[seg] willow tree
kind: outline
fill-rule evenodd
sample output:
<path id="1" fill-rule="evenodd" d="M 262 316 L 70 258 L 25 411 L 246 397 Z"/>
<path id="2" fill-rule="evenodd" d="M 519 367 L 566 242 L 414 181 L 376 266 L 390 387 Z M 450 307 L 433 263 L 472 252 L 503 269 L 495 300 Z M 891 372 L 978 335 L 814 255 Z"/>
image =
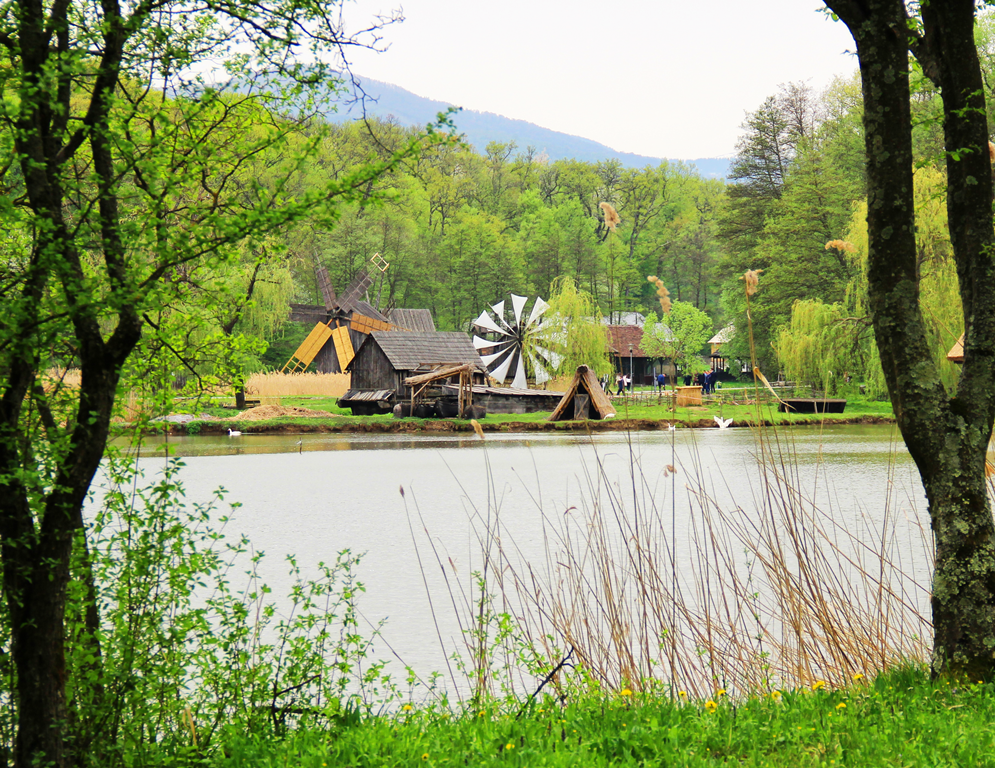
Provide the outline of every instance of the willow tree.
<path id="1" fill-rule="evenodd" d="M 917 4 L 920 16 L 912 18 L 905 0 L 826 0 L 827 7 L 846 24 L 854 39 L 861 72 L 867 164 L 868 304 L 884 375 L 899 427 L 925 487 L 936 549 L 931 600 L 934 634 L 932 669 L 936 675 L 966 675 L 975 681 L 995 678 L 995 530 L 986 486 L 985 459 L 995 417 L 995 236 L 992 217 L 993 191 L 984 83 L 974 39 L 976 0 L 949 0 Z M 930 347 L 922 305 L 917 257 L 910 90 L 910 51 L 941 94 L 947 182 L 947 213 L 965 328 L 964 365 L 954 390 L 947 392 Z"/>
<path id="2" fill-rule="evenodd" d="M 845 374 L 865 384 L 872 393 L 885 392 L 886 386 L 871 326 L 867 274 L 868 244 L 866 201 L 855 204 L 851 224 L 843 239 L 826 242 L 825 249 L 836 251 L 854 265 L 843 301 L 829 303 L 816 298 L 798 300 L 793 304 L 789 323 L 778 331 L 774 346 L 780 363 L 789 378 L 834 388 Z M 944 202 L 946 178 L 937 168 L 926 165 L 916 169 L 914 176 L 914 201 L 916 213 L 916 253 L 920 297 L 927 340 L 942 383 L 950 392 L 956 385 L 960 367 L 946 360 L 946 355 L 963 330 L 963 320 Z"/>
<path id="3" fill-rule="evenodd" d="M 286 223 L 312 214 L 331 219 L 333 202 L 361 194 L 367 183 L 417 149 L 413 142 L 392 156 L 308 191 L 293 191 L 293 183 L 322 137 L 319 129 L 284 116 L 308 111 L 307 86 L 333 81 L 331 65 L 349 45 L 363 44 L 342 29 L 338 12 L 318 0 L 234 0 L 222 4 L 140 0 L 129 3 L 62 0 L 47 4 L 15 0 L 0 18 L 0 209 L 6 233 L 0 246 L 0 293 L 4 309 L 0 330 L 0 550 L 3 597 L 10 623 L 13 710 L 18 726 L 12 750 L 15 766 L 68 766 L 77 761 L 71 730 L 87 713 L 73 710 L 66 693 L 69 684 L 76 700 L 96 701 L 103 694 L 98 625 L 74 633 L 72 642 L 90 643 L 89 663 L 78 679 L 67 665 L 66 600 L 79 560 L 72 554 L 84 539 L 83 503 L 104 452 L 121 370 L 159 308 L 183 301 L 192 267 L 201 262 L 228 258 L 236 245 L 275 232 Z M 81 369 L 80 385 L 56 399 L 42 381 L 54 361 Z M 265 157 L 275 172 L 264 185 L 247 170 L 249 160 Z M 212 71 L 212 83 L 197 79 L 189 73 Z"/>
<path id="4" fill-rule="evenodd" d="M 553 352 L 555 368 L 549 373 L 553 376 L 571 374 L 581 365 L 586 365 L 599 376 L 605 375 L 613 370 L 610 358 L 607 328 L 602 321 L 601 309 L 590 294 L 578 288 L 571 277 L 560 277 L 553 282 L 553 289 L 540 331 L 529 339 L 528 343 L 546 348 Z"/>

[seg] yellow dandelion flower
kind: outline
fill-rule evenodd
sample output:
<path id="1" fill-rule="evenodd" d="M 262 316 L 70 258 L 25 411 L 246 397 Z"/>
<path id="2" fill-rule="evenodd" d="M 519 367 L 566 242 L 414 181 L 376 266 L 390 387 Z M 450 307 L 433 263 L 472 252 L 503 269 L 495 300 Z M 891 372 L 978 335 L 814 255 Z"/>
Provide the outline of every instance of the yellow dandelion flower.
<path id="1" fill-rule="evenodd" d="M 858 682 L 863 679 L 865 678 L 864 674 L 858 672 L 854 675 L 853 676 L 853 681 Z"/>
<path id="2" fill-rule="evenodd" d="M 726 689 L 723 688 L 718 690 L 716 695 L 720 697 L 726 695 Z"/>
<path id="3" fill-rule="evenodd" d="M 846 708 L 846 703 L 842 702 L 840 702 L 836 707 L 837 710 L 841 710 Z"/>
<path id="4" fill-rule="evenodd" d="M 621 697 L 622 696 L 630 696 L 632 695 L 632 691 L 630 689 L 626 688 L 620 692 Z"/>
<path id="5" fill-rule="evenodd" d="M 424 753 L 421 758 L 423 761 L 427 761 L 429 759 L 429 755 L 428 753 Z"/>
<path id="6" fill-rule="evenodd" d="M 770 697 L 776 702 L 780 702 L 782 698 L 782 693 L 777 690 L 771 692 Z"/>
<path id="7" fill-rule="evenodd" d="M 717 709 L 717 705 L 715 701 L 709 699 L 704 705 L 707 712 L 711 714 L 715 713 Z"/>
<path id="8" fill-rule="evenodd" d="M 815 682 L 812 686 L 812 691 L 817 691 L 823 689 L 825 686 L 825 681 L 820 680 Z"/>
<path id="9" fill-rule="evenodd" d="M 682 698 L 687 698 L 687 692 L 683 690 L 679 690 L 678 695 Z"/>
<path id="10" fill-rule="evenodd" d="M 406 704 L 402 707 L 402 711 L 410 711 L 414 708 L 409 704 Z"/>
<path id="11" fill-rule="evenodd" d="M 514 744 L 509 742 L 505 747 L 506 750 L 511 750 L 515 748 L 515 746 Z"/>

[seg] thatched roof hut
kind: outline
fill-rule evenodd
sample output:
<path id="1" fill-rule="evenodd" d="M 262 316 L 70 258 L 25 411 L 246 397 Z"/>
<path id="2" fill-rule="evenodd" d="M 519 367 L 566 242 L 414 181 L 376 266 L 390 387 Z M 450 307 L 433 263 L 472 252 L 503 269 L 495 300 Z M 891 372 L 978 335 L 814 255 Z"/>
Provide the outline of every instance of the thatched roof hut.
<path id="1" fill-rule="evenodd" d="M 963 347 L 965 339 L 965 334 L 961 334 L 959 338 L 955 343 L 946 356 L 949 361 L 961 364 L 964 362 L 964 351 Z"/>
<path id="2" fill-rule="evenodd" d="M 598 420 L 612 418 L 616 413 L 610 399 L 603 389 L 594 372 L 585 365 L 581 365 L 559 403 L 548 418 L 549 421 L 592 419 Z"/>

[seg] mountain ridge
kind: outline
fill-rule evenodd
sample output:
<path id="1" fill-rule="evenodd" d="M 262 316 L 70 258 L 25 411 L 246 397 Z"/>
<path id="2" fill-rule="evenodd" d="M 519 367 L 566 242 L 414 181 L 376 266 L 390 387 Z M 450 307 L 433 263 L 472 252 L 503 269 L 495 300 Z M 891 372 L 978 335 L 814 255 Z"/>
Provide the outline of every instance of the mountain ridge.
<path id="1" fill-rule="evenodd" d="M 514 141 L 519 148 L 534 147 L 552 160 L 569 159 L 594 162 L 616 159 L 627 167 L 639 168 L 658 165 L 668 159 L 618 151 L 598 142 L 578 136 L 546 128 L 524 120 L 506 117 L 493 113 L 461 108 L 452 118 L 454 124 L 476 150 L 482 153 L 489 142 L 507 143 Z M 437 115 L 455 105 L 446 102 L 419 96 L 399 86 L 365 77 L 356 77 L 368 97 L 366 112 L 382 118 L 391 116 L 404 126 L 423 126 L 436 120 Z M 704 178 L 726 178 L 731 160 L 727 158 L 698 158 L 680 161 L 694 166 Z M 332 122 L 341 122 L 359 117 L 363 113 L 359 104 L 350 104 L 340 111 L 329 110 L 324 117 Z M 670 158 L 668 162 L 679 162 Z"/>

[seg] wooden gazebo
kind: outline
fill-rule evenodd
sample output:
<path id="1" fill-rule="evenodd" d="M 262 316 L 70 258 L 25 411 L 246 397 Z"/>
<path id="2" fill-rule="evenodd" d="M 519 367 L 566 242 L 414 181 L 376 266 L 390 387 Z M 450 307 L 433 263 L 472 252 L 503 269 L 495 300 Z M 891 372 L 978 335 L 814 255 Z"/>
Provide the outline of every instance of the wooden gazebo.
<path id="1" fill-rule="evenodd" d="M 548 418 L 549 421 L 594 419 L 599 420 L 613 418 L 617 413 L 594 372 L 585 365 L 581 365 L 577 369 L 574 377 L 559 403 Z"/>

